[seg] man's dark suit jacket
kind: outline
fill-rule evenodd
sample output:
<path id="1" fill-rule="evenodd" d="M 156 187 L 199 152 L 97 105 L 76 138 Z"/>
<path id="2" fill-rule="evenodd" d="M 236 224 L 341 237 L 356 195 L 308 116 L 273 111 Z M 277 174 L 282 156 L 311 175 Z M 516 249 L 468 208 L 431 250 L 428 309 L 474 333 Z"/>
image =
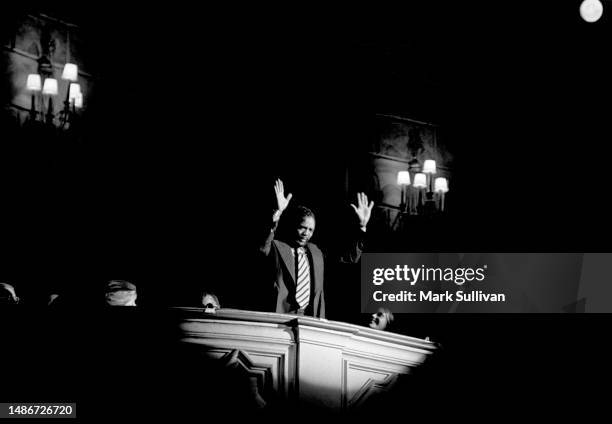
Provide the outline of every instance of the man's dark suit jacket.
<path id="1" fill-rule="evenodd" d="M 260 251 L 270 259 L 273 273 L 273 282 L 276 295 L 276 313 L 297 313 L 300 308 L 295 298 L 296 288 L 296 269 L 293 248 L 288 244 L 282 241 L 274 239 L 276 226 L 274 225 Z M 309 261 L 311 286 L 310 301 L 309 305 L 304 312 L 305 315 L 321 318 L 325 318 L 324 277 L 324 257 L 322 252 L 314 243 L 308 243 L 305 247 Z M 340 260 L 344 262 L 356 263 L 361 255 L 363 243 L 361 233 L 349 250 Z"/>

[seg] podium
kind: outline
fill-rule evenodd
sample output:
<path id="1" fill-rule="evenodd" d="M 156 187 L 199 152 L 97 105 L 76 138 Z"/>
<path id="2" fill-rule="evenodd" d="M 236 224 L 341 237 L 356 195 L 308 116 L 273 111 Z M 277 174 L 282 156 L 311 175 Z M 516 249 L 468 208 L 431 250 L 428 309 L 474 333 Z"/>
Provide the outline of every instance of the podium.
<path id="1" fill-rule="evenodd" d="M 391 390 L 400 377 L 409 375 L 435 352 L 436 344 L 430 341 L 356 325 L 303 316 L 229 309 L 222 309 L 213 314 L 204 313 L 203 308 L 173 308 L 179 331 L 179 342 L 196 350 L 207 360 L 241 372 L 253 398 L 261 407 L 280 402 L 335 411 L 355 410 L 372 396 Z"/>

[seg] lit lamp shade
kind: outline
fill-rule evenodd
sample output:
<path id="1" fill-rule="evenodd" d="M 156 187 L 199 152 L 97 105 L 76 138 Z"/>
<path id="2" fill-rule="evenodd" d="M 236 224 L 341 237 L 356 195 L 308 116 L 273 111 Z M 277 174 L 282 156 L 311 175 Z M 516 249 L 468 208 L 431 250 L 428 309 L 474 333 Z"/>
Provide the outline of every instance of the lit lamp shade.
<path id="1" fill-rule="evenodd" d="M 34 91 L 41 91 L 42 87 L 41 75 L 37 74 L 29 74 L 27 78 L 26 84 L 26 88 L 29 90 Z"/>
<path id="2" fill-rule="evenodd" d="M 410 179 L 410 175 L 408 171 L 399 171 L 397 177 L 397 184 L 400 185 L 410 185 L 411 181 Z"/>
<path id="3" fill-rule="evenodd" d="M 427 182 L 426 175 L 423 173 L 418 173 L 414 176 L 414 180 L 413 185 L 416 188 L 426 188 L 427 186 Z"/>
<path id="4" fill-rule="evenodd" d="M 74 104 L 75 108 L 82 108 L 83 104 L 83 97 L 82 93 L 77 93 L 77 94 L 74 100 L 75 101 Z"/>
<path id="5" fill-rule="evenodd" d="M 57 95 L 58 93 L 58 83 L 56 79 L 51 78 L 47 78 L 44 82 L 42 92 L 47 95 Z"/>
<path id="6" fill-rule="evenodd" d="M 63 70 L 62 75 L 62 79 L 68 80 L 71 81 L 77 81 L 78 77 L 78 66 L 75 64 L 70 63 L 66 63 Z"/>
<path id="7" fill-rule="evenodd" d="M 434 184 L 434 192 L 439 193 L 445 193 L 449 191 L 448 187 L 448 183 L 447 179 L 442 177 L 439 177 L 435 179 Z"/>
<path id="8" fill-rule="evenodd" d="M 423 173 L 428 174 L 435 174 L 436 172 L 436 165 L 435 160 L 425 160 L 424 162 L 423 169 Z"/>
<path id="9" fill-rule="evenodd" d="M 70 83 L 69 89 L 69 93 L 68 97 L 70 101 L 74 100 L 78 97 L 77 96 L 81 94 L 80 85 L 77 83 Z"/>

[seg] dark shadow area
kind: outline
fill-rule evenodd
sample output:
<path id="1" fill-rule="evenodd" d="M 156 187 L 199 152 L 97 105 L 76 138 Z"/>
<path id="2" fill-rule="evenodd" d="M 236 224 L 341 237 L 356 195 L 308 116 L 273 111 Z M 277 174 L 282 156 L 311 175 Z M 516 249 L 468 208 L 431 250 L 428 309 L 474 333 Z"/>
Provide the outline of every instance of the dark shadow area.
<path id="1" fill-rule="evenodd" d="M 291 10 L 262 5 L 238 7 L 159 5 L 113 7 L 88 3 L 6 7 L 0 17 L 3 47 L 25 13 L 48 13 L 80 25 L 87 44 L 85 60 L 94 79 L 79 140 L 61 140 L 20 127 L 8 111 L 0 110 L 0 258 L 0 280 L 13 282 L 24 304 L 1 313 L 3 365 L 1 400 L 76 400 L 84 417 L 147 416 L 180 413 L 211 416 L 207 406 L 219 404 L 241 374 L 219 377 L 215 368 L 209 374 L 197 368 L 198 355 L 175 350 L 172 321 L 166 319 L 165 305 L 197 306 L 204 289 L 217 294 L 223 307 L 271 310 L 273 301 L 256 250 L 273 206 L 273 180 L 282 177 L 295 202 L 310 206 L 318 216 L 314 241 L 332 258 L 351 230 L 349 203 L 356 193 L 346 193 L 346 169 L 360 166 L 376 128 L 374 114 L 387 112 L 438 124 L 456 160 L 446 217 L 410 220 L 404 232 L 368 233 L 367 251 L 554 252 L 591 252 L 609 249 L 611 212 L 607 196 L 611 133 L 606 103 L 612 93 L 612 67 L 608 58 L 612 27 L 607 3 L 601 22 L 587 25 L 577 14 L 580 1 L 490 2 L 485 5 L 431 1 L 385 7 L 333 7 Z M 396 332 L 438 340 L 444 347 L 434 361 L 387 398 L 377 400 L 355 420 L 381 416 L 380 408 L 403 417 L 512 416 L 517 419 L 591 412 L 606 404 L 598 384 L 611 376 L 604 340 L 612 323 L 607 315 L 517 315 L 417 315 L 398 318 Z M 359 311 L 359 267 L 329 262 L 326 295 L 329 319 L 364 324 L 370 319 Z M 111 313 L 102 307 L 103 285 L 112 278 L 130 279 L 138 288 L 139 310 Z M 6 106 L 14 96 L 6 48 L 0 56 L 0 101 Z M 44 310 L 49 293 L 61 293 L 56 307 Z M 209 390 L 208 377 L 225 380 L 221 389 Z"/>
<path id="2" fill-rule="evenodd" d="M 1 310 L 2 333 L 10 343 L 3 343 L 0 360 L 4 367 L 1 397 L 3 401 L 62 402 L 77 401 L 79 419 L 87 422 L 98 416 L 113 419 L 117 417 L 182 419 L 205 418 L 214 413 L 231 421 L 256 416 L 272 420 L 300 410 L 299 419 L 316 416 L 342 417 L 364 422 L 386 411 L 392 411 L 411 418 L 487 417 L 504 411 L 504 415 L 514 418 L 559 417 L 572 412 L 587 415 L 601 409 L 605 404 L 600 386 L 612 376 L 601 337 L 611 323 L 608 315 L 413 315 L 404 321 L 406 334 L 430 337 L 442 345 L 430 361 L 399 381 L 393 390 L 370 398 L 358 409 L 342 414 L 281 402 L 265 389 L 259 393 L 266 406 L 254 398 L 253 381 L 231 358 L 210 359 L 195 345 L 179 345 L 176 317 L 171 311 L 130 308 L 94 311 L 59 309 L 42 311 L 20 307 Z"/>
<path id="3" fill-rule="evenodd" d="M 212 10 L 205 17 L 188 8 L 124 8 L 120 11 L 77 6 L 16 7 L 2 16 L 7 35 L 23 13 L 40 11 L 66 17 L 82 27 L 89 70 L 94 77 L 81 141 L 75 145 L 22 132 L 10 126 L 10 117 L 3 116 L 2 170 L 4 255 L 11 265 L 4 273 L 30 279 L 32 284 L 73 279 L 79 284 L 107 273 L 141 279 L 157 289 L 170 279 L 187 291 L 211 284 L 223 292 L 237 262 L 247 270 L 255 259 L 250 252 L 272 206 L 273 179 L 281 176 L 297 202 L 313 208 L 318 218 L 315 242 L 332 249 L 350 212 L 348 204 L 356 195 L 345 191 L 346 168 L 361 162 L 375 130 L 374 113 L 395 113 L 440 125 L 445 142 L 456 158 L 446 218 L 411 221 L 403 234 L 372 234 L 371 250 L 498 251 L 599 250 L 609 231 L 609 208 L 603 200 L 599 181 L 607 181 L 608 127 L 604 109 L 596 106 L 610 94 L 609 63 L 604 57 L 611 29 L 606 15 L 594 26 L 580 20 L 575 2 L 544 2 L 533 5 L 495 4 L 482 9 L 475 5 L 433 3 L 376 10 L 332 8 L 318 15 L 315 32 L 308 12 L 273 21 L 261 10 L 249 19 L 249 11 Z M 195 68 L 203 90 L 188 89 Z M 1 97 L 8 103 L 11 94 L 5 78 Z M 23 277 L 35 262 L 41 276 Z M 186 58 L 180 67 L 172 58 Z"/>

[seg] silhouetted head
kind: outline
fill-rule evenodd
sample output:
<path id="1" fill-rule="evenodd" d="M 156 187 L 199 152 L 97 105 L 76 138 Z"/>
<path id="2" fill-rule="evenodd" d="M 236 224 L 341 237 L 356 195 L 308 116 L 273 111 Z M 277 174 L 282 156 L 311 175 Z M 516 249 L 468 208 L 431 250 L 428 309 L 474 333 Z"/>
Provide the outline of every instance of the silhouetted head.
<path id="1" fill-rule="evenodd" d="M 0 283 L 0 305 L 5 304 L 19 304 L 19 298 L 16 294 L 14 287 L 10 284 L 6 283 Z"/>
<path id="2" fill-rule="evenodd" d="M 220 303 L 216 295 L 212 294 L 213 293 L 204 292 L 202 296 L 202 304 L 204 308 L 204 312 L 209 313 L 215 313 L 216 311 L 217 310 L 221 308 Z"/>
<path id="3" fill-rule="evenodd" d="M 58 304 L 57 298 L 58 299 L 60 295 L 57 293 L 50 293 L 47 299 L 47 306 L 56 305 Z"/>
<path id="4" fill-rule="evenodd" d="M 105 297 L 107 306 L 136 306 L 137 292 L 134 284 L 124 280 L 112 280 L 107 283 Z"/>

